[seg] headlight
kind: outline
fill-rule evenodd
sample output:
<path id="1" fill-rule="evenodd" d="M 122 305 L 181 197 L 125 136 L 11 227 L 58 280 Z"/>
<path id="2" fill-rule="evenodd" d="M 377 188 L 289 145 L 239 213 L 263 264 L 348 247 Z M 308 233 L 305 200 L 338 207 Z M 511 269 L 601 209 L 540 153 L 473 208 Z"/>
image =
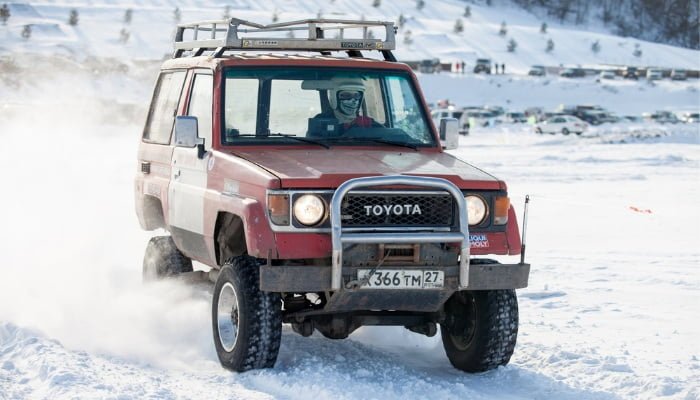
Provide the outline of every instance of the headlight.
<path id="1" fill-rule="evenodd" d="M 325 212 L 325 207 L 324 203 L 319 196 L 308 194 L 298 197 L 294 203 L 293 209 L 294 217 L 301 223 L 307 226 L 312 226 L 318 224 L 323 219 Z"/>
<path id="2" fill-rule="evenodd" d="M 487 205 L 481 197 L 473 195 L 470 195 L 465 197 L 467 209 L 467 213 L 469 225 L 477 225 L 483 222 L 487 214 Z"/>

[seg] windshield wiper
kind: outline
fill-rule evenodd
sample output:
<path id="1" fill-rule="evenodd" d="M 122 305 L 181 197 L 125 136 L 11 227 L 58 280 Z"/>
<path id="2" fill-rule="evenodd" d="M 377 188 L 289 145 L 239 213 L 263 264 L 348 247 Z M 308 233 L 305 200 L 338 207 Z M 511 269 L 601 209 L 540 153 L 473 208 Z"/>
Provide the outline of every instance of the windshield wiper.
<path id="1" fill-rule="evenodd" d="M 396 146 L 410 148 L 418 152 L 418 146 L 409 143 L 403 142 L 394 141 L 378 138 L 356 137 L 349 137 L 337 136 L 339 137 L 326 138 L 325 141 L 350 141 L 354 140 L 361 141 L 370 141 L 370 142 L 386 144 Z"/>
<path id="2" fill-rule="evenodd" d="M 271 136 L 276 137 L 281 137 L 288 138 L 302 142 L 309 143 L 321 146 L 327 149 L 331 147 L 324 143 L 315 140 L 297 136 L 289 134 L 275 133 L 271 133 L 266 135 L 246 134 L 240 134 L 235 137 L 253 137 L 262 138 Z"/>

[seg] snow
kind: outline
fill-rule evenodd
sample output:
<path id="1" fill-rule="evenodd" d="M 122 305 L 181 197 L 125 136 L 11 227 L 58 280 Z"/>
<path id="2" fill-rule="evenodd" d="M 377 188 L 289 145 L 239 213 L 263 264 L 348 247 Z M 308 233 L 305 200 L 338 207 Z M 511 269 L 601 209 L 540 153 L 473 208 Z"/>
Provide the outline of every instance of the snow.
<path id="1" fill-rule="evenodd" d="M 700 399 L 700 271 L 700 210 L 700 125 L 614 124 L 591 128 L 583 137 L 536 135 L 525 125 L 501 125 L 472 131 L 452 153 L 505 180 L 520 220 L 525 195 L 531 196 L 526 259 L 533 265 L 529 288 L 518 291 L 520 312 L 518 343 L 510 365 L 488 373 L 468 375 L 451 368 L 438 337 L 427 338 L 398 327 L 364 327 L 340 342 L 317 335 L 305 339 L 285 327 L 276 369 L 236 374 L 221 369 L 212 342 L 209 286 L 177 282 L 141 285 L 141 257 L 151 233 L 140 231 L 133 209 L 133 177 L 136 172 L 136 148 L 161 57 L 169 52 L 172 11 L 177 3 L 185 21 L 220 15 L 224 8 L 200 2 L 146 1 L 137 5 L 116 0 L 89 3 L 65 0 L 12 4 L 13 17 L 0 30 L 0 163 L 5 189 L 0 204 L 3 265 L 0 269 L 0 399 L 33 398 L 306 398 L 643 399 Z M 432 58 L 432 54 L 486 55 L 507 63 L 506 76 L 419 75 L 428 102 L 446 98 L 462 105 L 500 105 L 517 111 L 533 105 L 552 109 L 561 104 L 599 104 L 622 115 L 658 110 L 699 110 L 698 81 L 649 83 L 617 80 L 602 85 L 593 79 L 528 78 L 523 75 L 531 64 L 641 62 L 698 69 L 699 52 L 643 42 L 644 58 L 630 56 L 636 40 L 574 30 L 549 23 L 558 50 L 551 56 L 538 50 L 540 21 L 511 7 L 493 8 L 474 5 L 463 35 L 451 34 L 453 21 L 442 21 L 444 15 L 461 15 L 464 2 L 431 0 L 420 13 L 409 0 L 384 0 L 379 10 L 367 2 L 335 0 L 333 7 L 338 16 L 363 14 L 369 19 L 405 14 L 416 44 L 402 57 Z M 332 8 L 327 2 L 281 0 L 267 3 L 239 0 L 230 4 L 247 18 L 265 21 L 276 7 L 281 19 L 304 17 Z M 500 54 L 495 43 L 506 42 L 495 33 L 504 19 L 519 44 L 518 55 Z M 121 46 L 117 40 L 125 8 L 134 7 L 131 42 Z M 18 40 L 24 20 L 53 27 L 27 41 Z M 81 15 L 77 29 L 66 25 L 68 11 L 75 6 Z M 603 51 L 594 57 L 585 41 L 599 38 Z"/>

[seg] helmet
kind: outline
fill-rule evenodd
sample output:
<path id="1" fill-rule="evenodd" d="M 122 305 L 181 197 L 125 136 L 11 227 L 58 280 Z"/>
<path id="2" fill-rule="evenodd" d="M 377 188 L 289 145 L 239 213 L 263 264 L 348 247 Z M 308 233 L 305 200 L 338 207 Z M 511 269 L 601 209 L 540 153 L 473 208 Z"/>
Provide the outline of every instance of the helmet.
<path id="1" fill-rule="evenodd" d="M 333 88 L 329 90 L 328 95 L 331 108 L 334 110 L 338 109 L 339 104 L 338 99 L 338 93 L 344 91 L 351 91 L 360 92 L 363 96 L 365 91 L 364 81 L 360 78 L 341 77 L 332 79 L 333 84 Z M 357 105 L 357 109 L 361 104 L 363 99 L 361 98 Z"/>

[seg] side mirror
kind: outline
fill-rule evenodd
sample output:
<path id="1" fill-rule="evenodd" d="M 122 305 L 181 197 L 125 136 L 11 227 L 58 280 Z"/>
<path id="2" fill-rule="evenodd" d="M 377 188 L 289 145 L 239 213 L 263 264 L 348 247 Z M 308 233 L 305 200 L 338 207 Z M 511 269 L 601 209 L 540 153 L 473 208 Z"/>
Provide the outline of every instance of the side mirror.
<path id="1" fill-rule="evenodd" d="M 177 116 L 175 120 L 174 137 L 175 135 L 175 145 L 179 147 L 187 147 L 191 148 L 196 146 L 198 149 L 198 157 L 201 159 L 204 155 L 204 139 L 198 137 L 198 121 L 196 117 L 190 116 Z"/>
<path id="2" fill-rule="evenodd" d="M 440 121 L 439 134 L 442 147 L 446 150 L 452 150 L 458 148 L 459 134 L 459 124 L 457 119 L 453 118 L 441 118 Z"/>

